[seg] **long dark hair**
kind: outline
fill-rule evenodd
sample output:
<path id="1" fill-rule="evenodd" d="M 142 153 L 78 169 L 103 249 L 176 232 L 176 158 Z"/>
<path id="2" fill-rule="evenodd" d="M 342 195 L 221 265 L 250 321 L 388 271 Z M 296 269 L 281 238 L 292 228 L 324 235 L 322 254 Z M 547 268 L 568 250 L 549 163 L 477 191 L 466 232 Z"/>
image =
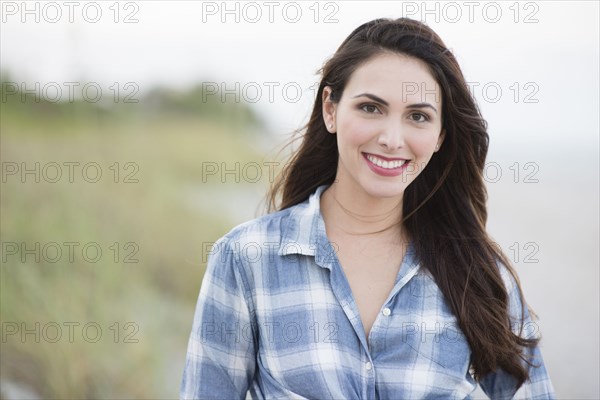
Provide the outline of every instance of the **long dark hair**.
<path id="1" fill-rule="evenodd" d="M 522 318 L 526 306 L 518 277 L 504 253 L 489 237 L 485 228 L 487 217 L 486 205 L 487 193 L 483 178 L 483 172 L 489 141 L 487 126 L 469 90 L 456 59 L 436 33 L 424 23 L 406 18 L 394 19 L 377 19 L 364 24 L 353 31 L 320 70 L 322 76 L 311 117 L 305 128 L 301 145 L 272 186 L 267 196 L 269 210 L 281 210 L 302 202 L 320 185 L 334 183 L 338 159 L 336 137 L 326 130 L 322 113 L 322 95 L 325 85 L 332 88 L 332 101 L 338 102 L 351 75 L 360 66 L 382 52 L 392 52 L 408 55 L 424 61 L 442 90 L 442 126 L 446 132 L 442 148 L 433 155 L 428 165 L 406 189 L 403 198 L 403 226 L 411 239 L 421 266 L 430 272 L 458 320 L 460 328 L 467 338 L 472 352 L 471 363 L 474 379 L 479 380 L 499 367 L 516 378 L 519 388 L 528 377 L 528 370 L 521 360 L 531 363 L 522 353 L 522 348 L 535 346 L 540 338 L 525 339 L 513 332 L 508 309 L 509 298 L 497 262 L 504 264 L 516 282 L 522 301 Z"/>

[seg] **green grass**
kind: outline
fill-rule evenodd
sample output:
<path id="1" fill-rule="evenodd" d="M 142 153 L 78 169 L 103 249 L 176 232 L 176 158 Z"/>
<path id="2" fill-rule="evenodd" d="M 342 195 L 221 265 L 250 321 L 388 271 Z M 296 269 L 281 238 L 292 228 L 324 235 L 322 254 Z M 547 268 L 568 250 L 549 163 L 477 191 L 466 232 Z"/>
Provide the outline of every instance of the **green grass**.
<path id="1" fill-rule="evenodd" d="M 3 243 L 26 243 L 27 247 L 57 242 L 64 252 L 58 263 L 42 258 L 39 263 L 29 254 L 24 263 L 19 255 L 2 254 L 0 311 L 4 334 L 12 322 L 33 329 L 38 322 L 51 339 L 55 334 L 52 323 L 57 323 L 62 328 L 62 338 L 53 343 L 30 334 L 23 341 L 20 334 L 3 337 L 0 379 L 24 385 L 44 398 L 177 398 L 194 308 L 203 272 L 203 243 L 213 242 L 239 221 L 227 212 L 232 206 L 214 201 L 216 193 L 263 192 L 269 182 L 264 180 L 252 185 L 219 182 L 218 176 L 202 182 L 202 162 L 263 162 L 259 151 L 252 149 L 253 137 L 242 132 L 234 133 L 221 125 L 190 118 L 149 117 L 117 121 L 86 119 L 70 124 L 61 119 L 47 120 L 34 116 L 29 120 L 4 114 L 1 120 L 1 156 L 4 168 L 10 163 L 45 166 L 49 163 L 79 162 L 72 183 L 68 182 L 64 165 L 62 178 L 58 183 L 36 182 L 30 174 L 24 184 L 18 175 L 6 177 L 1 190 L 1 234 Z M 81 176 L 81 166 L 91 162 L 99 163 L 104 176 L 96 183 L 88 183 Z M 96 263 L 86 261 L 80 252 L 85 243 L 97 243 L 104 253 Z M 90 322 L 102 328 L 102 337 L 95 344 L 84 339 L 82 327 Z M 137 167 L 133 183 L 123 183 L 125 173 L 135 171 L 124 167 L 126 163 Z M 72 261 L 67 258 L 65 242 L 78 242 Z M 123 263 L 125 255 L 134 250 L 136 263 Z M 77 322 L 72 343 L 66 323 Z M 108 168 L 119 162 L 120 171 L 118 182 L 114 182 L 114 169 Z M 120 250 L 116 261 L 113 246 L 116 241 Z M 87 333 L 93 338 L 95 331 L 91 326 Z"/>

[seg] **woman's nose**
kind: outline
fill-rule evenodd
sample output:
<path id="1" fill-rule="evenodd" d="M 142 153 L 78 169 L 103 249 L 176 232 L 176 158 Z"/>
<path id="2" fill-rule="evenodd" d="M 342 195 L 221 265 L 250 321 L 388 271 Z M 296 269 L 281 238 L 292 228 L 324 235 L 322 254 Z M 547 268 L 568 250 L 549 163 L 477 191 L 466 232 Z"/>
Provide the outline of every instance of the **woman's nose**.
<path id="1" fill-rule="evenodd" d="M 378 140 L 378 144 L 385 148 L 386 150 L 391 151 L 399 149 L 405 146 L 404 131 L 401 122 L 393 122 L 386 125 L 383 132 L 379 135 Z"/>

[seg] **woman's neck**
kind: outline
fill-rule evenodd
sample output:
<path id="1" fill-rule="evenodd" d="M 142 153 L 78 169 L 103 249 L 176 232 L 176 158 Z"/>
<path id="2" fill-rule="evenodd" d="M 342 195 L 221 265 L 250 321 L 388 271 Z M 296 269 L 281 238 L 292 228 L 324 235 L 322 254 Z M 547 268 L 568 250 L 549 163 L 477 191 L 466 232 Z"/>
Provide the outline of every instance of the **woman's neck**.
<path id="1" fill-rule="evenodd" d="M 347 235 L 370 236 L 385 236 L 389 235 L 400 239 L 402 232 L 401 226 L 402 212 L 402 198 L 377 198 L 370 196 L 366 193 L 348 189 L 334 182 L 321 196 L 321 208 L 327 231 Z"/>

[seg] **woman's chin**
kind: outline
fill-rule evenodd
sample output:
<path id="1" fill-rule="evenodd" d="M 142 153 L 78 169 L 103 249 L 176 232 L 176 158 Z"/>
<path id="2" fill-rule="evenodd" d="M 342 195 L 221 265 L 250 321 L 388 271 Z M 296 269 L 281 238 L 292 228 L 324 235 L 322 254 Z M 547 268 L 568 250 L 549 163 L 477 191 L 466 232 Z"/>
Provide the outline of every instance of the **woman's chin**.
<path id="1" fill-rule="evenodd" d="M 405 184 L 401 183 L 400 184 L 386 183 L 372 183 L 364 187 L 364 191 L 371 197 L 376 198 L 389 199 L 398 198 L 402 198 L 405 188 Z"/>

